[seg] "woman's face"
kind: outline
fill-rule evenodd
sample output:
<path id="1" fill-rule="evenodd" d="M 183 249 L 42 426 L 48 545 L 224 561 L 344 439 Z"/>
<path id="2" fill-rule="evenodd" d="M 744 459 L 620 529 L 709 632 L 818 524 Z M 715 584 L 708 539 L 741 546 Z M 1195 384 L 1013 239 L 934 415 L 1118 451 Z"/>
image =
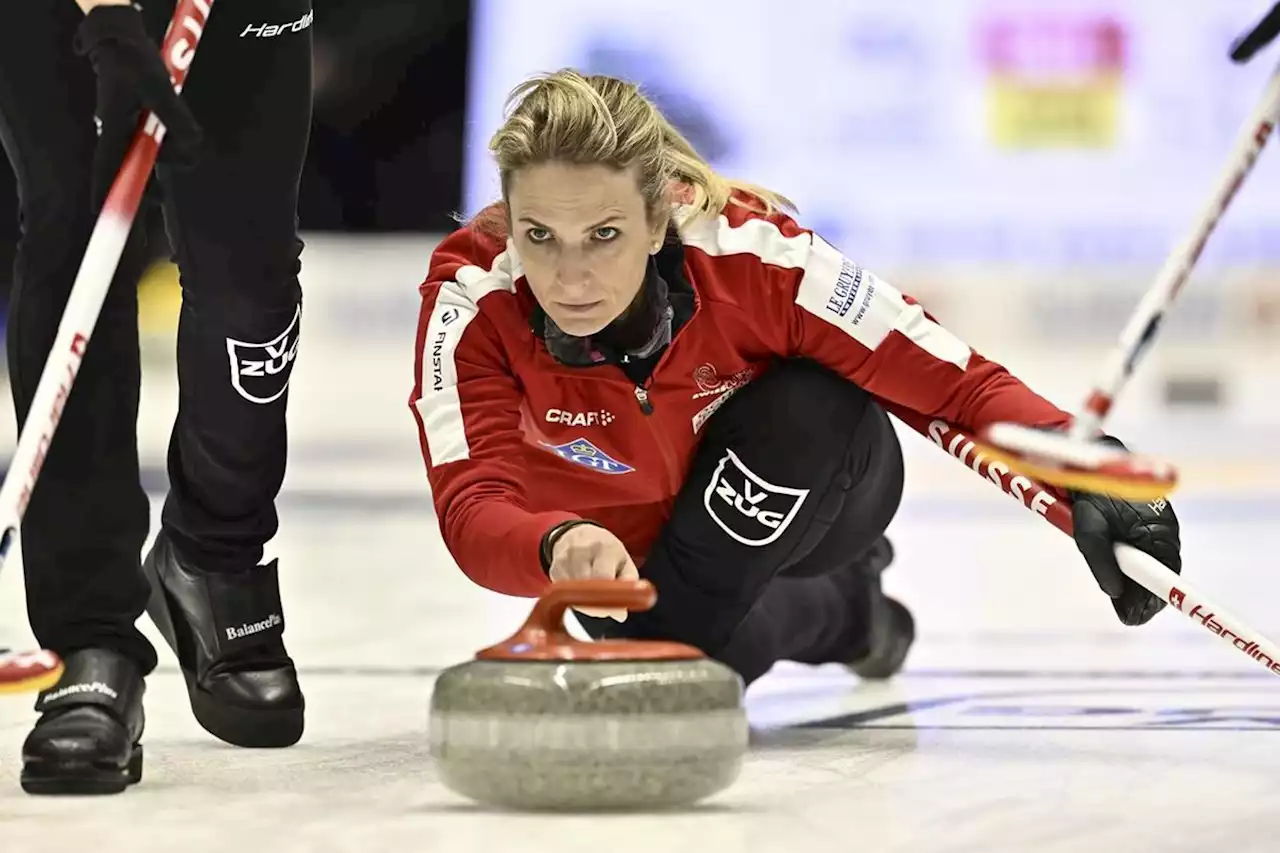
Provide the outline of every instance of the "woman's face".
<path id="1" fill-rule="evenodd" d="M 580 337 L 593 335 L 621 315 L 632 302 L 644 279 L 648 258 L 661 244 L 667 221 L 649 223 L 634 169 L 618 171 L 605 166 L 551 162 L 522 168 L 509 179 L 508 200 L 512 234 L 529 286 L 545 312 L 565 333 Z"/>

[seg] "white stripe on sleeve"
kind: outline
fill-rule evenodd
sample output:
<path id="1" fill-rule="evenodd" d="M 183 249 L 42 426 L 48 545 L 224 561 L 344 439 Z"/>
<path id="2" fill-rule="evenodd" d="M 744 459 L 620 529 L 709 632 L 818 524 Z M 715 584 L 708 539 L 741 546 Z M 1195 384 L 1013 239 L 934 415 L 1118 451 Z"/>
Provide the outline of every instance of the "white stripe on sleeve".
<path id="1" fill-rule="evenodd" d="M 972 354 L 968 345 L 926 316 L 921 306 L 909 304 L 895 287 L 852 261 L 816 234 L 803 233 L 788 238 L 769 220 L 753 218 L 734 228 L 723 214 L 716 221 L 691 223 L 680 228 L 683 241 L 715 257 L 748 253 L 775 267 L 804 270 L 795 302 L 806 311 L 839 329 L 873 352 L 894 330 L 900 333 L 931 356 L 965 370 Z M 677 222 L 684 219 L 677 210 Z"/>
<path id="2" fill-rule="evenodd" d="M 475 266 L 465 266 L 458 269 L 455 281 L 443 282 L 429 320 L 422 351 L 423 372 L 421 394 L 415 405 L 422 419 L 431 465 L 438 466 L 470 458 L 470 448 L 459 395 L 456 353 L 466 328 L 479 313 L 479 302 L 485 295 L 498 290 L 514 291 L 507 255 L 503 253 L 496 258 L 493 267 L 487 271 Z"/>

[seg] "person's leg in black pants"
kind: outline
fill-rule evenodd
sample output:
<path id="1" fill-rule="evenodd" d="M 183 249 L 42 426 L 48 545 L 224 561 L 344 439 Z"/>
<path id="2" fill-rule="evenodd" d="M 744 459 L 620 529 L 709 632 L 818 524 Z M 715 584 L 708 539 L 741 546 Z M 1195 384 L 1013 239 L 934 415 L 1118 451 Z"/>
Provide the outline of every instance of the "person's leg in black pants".
<path id="1" fill-rule="evenodd" d="M 302 247 L 297 228 L 297 202 L 311 119 L 311 0 L 257 0 L 215 6 L 183 93 L 207 140 L 199 163 L 186 171 L 160 169 L 166 222 L 181 273 L 183 297 L 177 342 L 179 407 L 168 454 L 170 487 L 156 544 L 144 564 L 154 587 L 151 613 L 180 658 L 197 720 L 216 737 L 241 746 L 288 746 L 302 736 L 304 700 L 283 641 L 284 622 L 275 561 L 260 567 L 264 544 L 277 533 L 276 498 L 285 474 L 287 389 L 299 343 L 302 302 L 298 278 Z"/>
<path id="2" fill-rule="evenodd" d="M 209 140 L 199 165 L 193 170 L 159 170 L 165 198 L 165 220 L 180 266 L 183 295 L 178 334 L 179 410 L 170 447 L 169 470 L 172 486 L 163 514 L 163 527 L 182 551 L 208 569 L 254 566 L 278 528 L 275 500 L 285 473 L 287 388 L 300 338 L 302 297 L 298 277 L 303 246 L 298 233 L 298 195 L 311 121 L 311 0 L 257 0 L 216 6 L 203 44 L 183 94 Z M 271 36 L 254 35 L 262 24 L 279 26 L 297 24 Z"/>
<path id="3" fill-rule="evenodd" d="M 146 602 L 147 589 L 138 564 L 149 521 L 147 499 L 140 485 L 136 435 L 140 374 L 136 287 L 144 260 L 143 228 L 135 227 L 115 276 L 24 518 L 21 539 L 30 622 L 40 644 L 63 655 L 88 647 L 112 648 L 130 657 L 145 674 L 156 665 L 155 651 L 134 625 Z M 0 14 L 0 138 L 17 177 L 21 229 L 7 324 L 9 378 L 19 424 L 25 421 L 96 218 L 90 199 L 90 172 L 95 144 L 93 70 L 71 51 L 73 33 L 83 15 L 74 3 L 10 3 Z"/>
<path id="4" fill-rule="evenodd" d="M 903 485 L 902 453 L 887 415 L 866 392 L 810 361 L 786 361 L 774 367 L 731 399 L 711 420 L 670 519 L 639 572 L 656 586 L 659 600 L 650 611 L 632 613 L 624 623 L 578 615 L 591 635 L 667 639 L 689 643 L 734 668 L 750 684 L 778 661 L 864 663 L 866 673 L 885 677 L 900 667 L 914 632 L 907 610 L 880 594 L 878 575 L 892 557 L 884 532 L 900 504 Z"/>
<path id="5" fill-rule="evenodd" d="M 147 498 L 140 485 L 136 432 L 140 375 L 136 285 L 146 259 L 142 227 L 133 228 L 25 513 L 20 537 L 30 624 L 39 643 L 63 656 L 67 667 L 60 683 L 36 700 L 41 719 L 24 746 L 23 787 L 36 793 L 54 789 L 82 793 L 119 790 L 140 768 L 142 678 L 156 666 L 156 651 L 135 627 L 149 593 L 138 562 L 150 519 Z M 0 140 L 17 177 L 21 229 L 8 317 L 7 340 L 9 375 L 18 422 L 24 423 L 98 213 L 91 206 L 91 170 L 96 142 L 94 73 L 86 60 L 73 54 L 72 43 L 83 13 L 71 2 L 17 2 L 0 4 Z"/>

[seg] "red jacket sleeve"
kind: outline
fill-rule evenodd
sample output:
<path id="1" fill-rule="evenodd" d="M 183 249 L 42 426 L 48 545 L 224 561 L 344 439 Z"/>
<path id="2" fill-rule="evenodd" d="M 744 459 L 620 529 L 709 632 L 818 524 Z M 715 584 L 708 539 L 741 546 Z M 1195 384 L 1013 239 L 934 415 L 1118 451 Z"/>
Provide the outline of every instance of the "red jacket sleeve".
<path id="1" fill-rule="evenodd" d="M 775 330 L 785 351 L 823 363 L 883 400 L 926 416 L 940 418 L 970 432 L 1002 420 L 1030 426 L 1058 428 L 1068 425 L 1072 417 L 1024 385 L 1002 366 L 983 357 L 933 319 L 920 305 L 879 277 L 851 261 L 817 235 L 801 228 L 786 216 L 774 216 L 750 227 L 771 230 L 778 247 L 761 253 L 769 292 L 778 309 L 762 316 L 776 317 L 783 327 Z"/>
<path id="2" fill-rule="evenodd" d="M 562 512 L 533 513 L 527 508 L 523 440 L 520 425 L 522 397 L 497 330 L 478 304 L 485 295 L 505 288 L 510 279 L 438 252 L 423 290 L 415 364 L 415 385 L 409 402 L 418 425 L 421 445 L 443 541 L 462 570 L 477 584 L 500 593 L 518 596 L 537 596 L 550 584 L 538 559 L 541 536 L 554 525 L 578 516 Z"/>

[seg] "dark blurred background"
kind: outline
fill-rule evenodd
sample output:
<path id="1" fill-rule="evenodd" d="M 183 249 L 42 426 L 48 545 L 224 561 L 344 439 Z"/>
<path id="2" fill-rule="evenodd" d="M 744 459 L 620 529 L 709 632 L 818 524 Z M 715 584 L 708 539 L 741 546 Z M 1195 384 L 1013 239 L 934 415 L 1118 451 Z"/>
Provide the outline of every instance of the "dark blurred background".
<path id="1" fill-rule="evenodd" d="M 449 228 L 449 214 L 458 208 L 461 195 L 461 163 L 469 40 L 469 1 L 459 0 L 323 0 L 323 13 L 315 17 L 315 115 L 311 149 L 304 178 L 300 214 L 303 231 L 440 231 Z"/>
<path id="2" fill-rule="evenodd" d="M 314 23 L 315 67 L 314 126 L 302 186 L 299 216 L 304 232 L 438 232 L 449 229 L 450 214 L 460 206 L 462 148 L 469 37 L 469 0 L 319 0 Z M 6 300 L 17 226 L 15 185 L 6 161 L 0 160 L 0 297 Z M 147 223 L 155 231 L 161 223 Z"/>

